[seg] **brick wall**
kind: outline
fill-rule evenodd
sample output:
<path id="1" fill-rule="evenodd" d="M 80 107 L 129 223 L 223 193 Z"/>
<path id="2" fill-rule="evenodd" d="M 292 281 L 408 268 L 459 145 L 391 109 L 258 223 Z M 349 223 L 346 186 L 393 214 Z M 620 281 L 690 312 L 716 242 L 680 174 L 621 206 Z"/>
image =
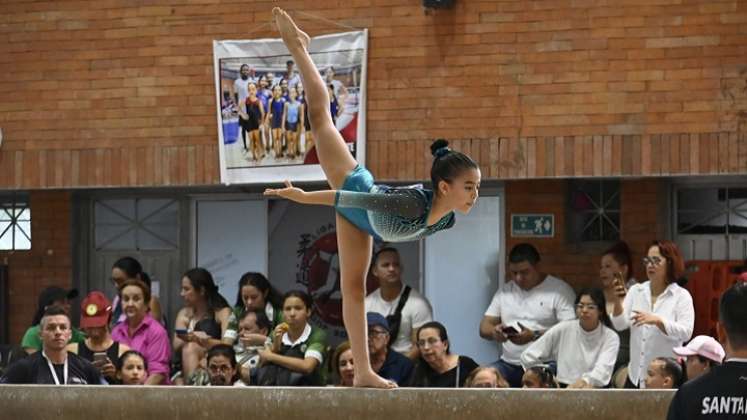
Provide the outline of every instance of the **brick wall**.
<path id="1" fill-rule="evenodd" d="M 431 138 L 457 139 L 454 146 L 477 157 L 487 178 L 747 173 L 747 2 L 739 0 L 623 0 L 605 3 L 592 0 L 461 0 L 453 10 L 425 14 L 418 0 L 357 0 L 277 1 L 181 0 L 135 3 L 122 0 L 72 1 L 3 1 L 0 17 L 0 124 L 6 136 L 0 154 L 0 188 L 38 188 L 217 184 L 218 178 L 212 40 L 275 37 L 268 23 L 273 4 L 370 30 L 368 120 L 368 164 L 381 179 L 427 179 L 429 159 L 425 151 Z M 299 14 L 311 35 L 344 30 Z"/>
<path id="2" fill-rule="evenodd" d="M 506 237 L 506 250 L 521 242 L 529 242 L 536 246 L 541 255 L 542 270 L 565 280 L 577 290 L 587 286 L 598 286 L 598 273 L 600 261 L 600 254 L 606 250 L 607 246 L 579 246 L 567 240 L 565 207 L 567 198 L 567 180 L 533 180 L 529 181 L 511 181 L 506 183 L 506 228 L 510 230 L 510 221 L 511 213 L 555 213 L 555 234 L 554 238 L 540 239 L 512 238 L 508 230 Z M 663 198 L 660 192 L 659 180 L 626 180 L 621 182 L 621 239 L 627 242 L 633 253 L 633 267 L 636 278 L 644 279 L 645 275 L 640 262 L 645 253 L 650 242 L 665 235 L 665 229 L 658 211 L 659 205 Z"/>
<path id="3" fill-rule="evenodd" d="M 0 261 L 7 262 L 9 267 L 10 285 L 10 341 L 18 344 L 25 331 L 29 326 L 37 306 L 37 297 L 44 288 L 54 285 L 67 288 L 72 286 L 71 219 L 71 193 L 55 191 L 35 191 L 30 193 L 30 200 L 32 219 L 31 225 L 32 247 L 31 251 L 18 251 L 14 252 L 0 251 Z"/>

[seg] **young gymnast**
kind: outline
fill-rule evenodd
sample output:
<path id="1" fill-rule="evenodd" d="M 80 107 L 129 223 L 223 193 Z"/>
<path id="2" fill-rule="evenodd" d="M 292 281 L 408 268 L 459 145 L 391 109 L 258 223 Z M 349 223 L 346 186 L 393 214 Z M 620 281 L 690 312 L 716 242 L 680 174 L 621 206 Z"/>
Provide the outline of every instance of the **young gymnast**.
<path id="1" fill-rule="evenodd" d="M 310 38 L 298 28 L 286 12 L 276 7 L 272 11 L 283 40 L 299 68 L 306 92 L 309 116 L 319 159 L 331 190 L 306 192 L 285 181 L 285 188 L 265 190 L 266 195 L 277 196 L 301 203 L 333 206 L 337 209 L 336 228 L 343 299 L 343 317 L 351 344 L 355 366 L 354 385 L 360 387 L 393 388 L 397 385 L 380 377 L 372 370 L 369 360 L 367 341 L 367 329 L 364 305 L 366 275 L 370 264 L 373 238 L 393 242 L 416 240 L 454 225 L 454 209 L 467 214 L 477 200 L 481 174 L 476 163 L 466 155 L 449 149 L 445 140 L 438 140 L 430 147 L 434 157 L 431 175 L 435 191 L 416 188 L 395 188 L 375 184 L 371 173 L 356 162 L 332 121 L 327 88 L 307 51 Z"/>
<path id="2" fill-rule="evenodd" d="M 286 101 L 283 113 L 283 118 L 284 130 L 286 134 L 286 156 L 291 159 L 295 159 L 299 152 L 299 145 L 298 140 L 301 130 L 301 126 L 299 123 L 300 118 L 301 104 L 297 99 L 297 91 L 295 87 L 291 87 L 289 90 L 289 99 Z"/>

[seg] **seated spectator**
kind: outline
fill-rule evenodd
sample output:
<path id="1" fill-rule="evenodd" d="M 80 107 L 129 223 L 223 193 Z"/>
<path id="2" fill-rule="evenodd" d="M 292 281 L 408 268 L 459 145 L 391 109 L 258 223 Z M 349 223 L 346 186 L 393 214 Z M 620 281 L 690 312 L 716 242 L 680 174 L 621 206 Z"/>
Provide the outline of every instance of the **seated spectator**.
<path id="1" fill-rule="evenodd" d="M 285 322 L 277 326 L 273 332 L 273 342 L 271 347 L 259 351 L 261 362 L 265 365 L 258 371 L 258 384 L 272 386 L 321 386 L 323 382 L 320 368 L 324 360 L 323 356 L 326 350 L 326 335 L 324 331 L 310 325 L 307 321 L 311 315 L 312 299 L 305 291 L 288 291 L 283 298 L 283 313 Z"/>
<path id="2" fill-rule="evenodd" d="M 620 241 L 613 246 L 605 251 L 601 258 L 599 274 L 600 280 L 600 286 L 604 292 L 606 305 L 606 311 L 611 318 L 614 310 L 614 304 L 618 296 L 624 300 L 626 291 L 639 282 L 633 276 L 632 256 L 628 246 L 624 241 Z M 615 365 L 613 377 L 621 377 L 623 384 L 627 375 L 627 367 L 630 357 L 630 329 L 616 331 L 620 339 L 620 347 Z M 625 288 L 618 289 L 620 283 L 624 284 Z M 621 373 L 624 369 L 625 373 Z"/>
<path id="3" fill-rule="evenodd" d="M 122 257 L 113 264 L 110 278 L 120 292 L 125 280 L 132 279 L 140 280 L 146 284 L 151 289 L 151 280 L 148 274 L 144 272 L 141 263 L 134 258 L 130 257 Z M 161 307 L 160 301 L 157 296 L 151 294 L 151 298 L 147 304 L 151 316 L 159 322 L 163 323 Z M 112 302 L 113 312 L 112 321 L 114 325 L 125 321 L 125 316 L 123 312 L 119 293 L 114 298 Z"/>
<path id="4" fill-rule="evenodd" d="M 441 323 L 433 321 L 422 325 L 417 331 L 417 343 L 420 356 L 409 384 L 412 387 L 445 388 L 456 388 L 463 387 L 467 378 L 473 370 L 479 367 L 477 363 L 469 357 L 450 353 L 448 337 L 446 329 Z"/>
<path id="5" fill-rule="evenodd" d="M 372 369 L 383 378 L 396 382 L 399 386 L 403 386 L 412 374 L 413 366 L 412 362 L 405 355 L 389 349 L 390 333 L 389 324 L 384 316 L 376 312 L 367 312 L 368 334 L 368 342 L 369 352 Z"/>
<path id="6" fill-rule="evenodd" d="M 689 381 L 711 371 L 712 368 L 721 364 L 725 356 L 725 352 L 720 343 L 710 336 L 700 335 L 692 339 L 686 346 L 673 348 L 673 352 L 677 355 L 686 358 L 686 380 Z"/>
<path id="7" fill-rule="evenodd" d="M 681 385 L 683 378 L 683 371 L 682 367 L 674 358 L 668 357 L 656 357 L 649 365 L 645 379 L 645 389 L 677 389 Z"/>
<path id="8" fill-rule="evenodd" d="M 244 312 L 239 322 L 238 335 L 238 339 L 233 347 L 239 367 L 241 379 L 248 384 L 256 382 L 257 369 L 260 361 L 259 350 L 265 348 L 265 345 L 253 345 L 253 336 L 267 336 L 271 330 L 271 324 L 264 311 L 252 310 Z M 271 340 L 267 344 L 271 344 Z"/>
<path id="9" fill-rule="evenodd" d="M 413 360 L 418 358 L 418 349 L 415 344 L 416 340 L 415 333 L 419 327 L 432 320 L 432 311 L 431 306 L 427 299 L 415 290 L 403 284 L 401 277 L 402 271 L 399 253 L 396 248 L 386 247 L 378 251 L 372 258 L 371 274 L 377 280 L 379 287 L 365 298 L 365 304 L 366 312 L 377 312 L 388 318 L 390 326 L 391 349 L 401 353 Z"/>
<path id="10" fill-rule="evenodd" d="M 146 381 L 147 385 L 169 384 L 169 368 L 171 351 L 167 332 L 164 327 L 149 314 L 149 308 L 147 304 L 150 300 L 150 288 L 143 282 L 136 279 L 129 279 L 124 282 L 120 291 L 123 310 L 126 316 L 126 321 L 116 325 L 112 332 L 113 339 L 143 354 L 147 363 L 149 375 Z"/>
<path id="11" fill-rule="evenodd" d="M 553 373 L 547 365 L 536 365 L 526 370 L 522 377 L 522 388 L 557 388 L 559 387 Z"/>
<path id="12" fill-rule="evenodd" d="M 227 301 L 220 295 L 210 272 L 206 269 L 197 267 L 185 272 L 181 281 L 181 296 L 185 305 L 178 313 L 175 322 L 175 332 L 172 345 L 175 351 L 181 354 L 182 375 L 190 385 L 195 384 L 196 379 L 192 376 L 204 358 L 208 349 L 217 344 L 221 344 L 221 338 L 228 325 L 231 309 Z"/>
<path id="13" fill-rule="evenodd" d="M 78 293 L 77 289 L 65 290 L 54 285 L 43 290 L 38 297 L 38 306 L 30 327 L 25 333 L 21 342 L 21 346 L 29 355 L 42 349 L 42 341 L 40 335 L 40 330 L 39 323 L 47 307 L 56 306 L 63 308 L 69 316 L 70 314 L 70 301 L 78 297 Z M 79 343 L 85 340 L 85 334 L 73 326 L 72 331 L 71 343 Z"/>
<path id="14" fill-rule="evenodd" d="M 256 272 L 247 272 L 241 277 L 235 306 L 230 316 L 228 325 L 223 335 L 223 343 L 231 345 L 235 344 L 238 336 L 239 326 L 239 321 L 247 311 L 263 311 L 271 323 L 268 333 L 283 321 L 282 303 L 277 291 L 273 288 L 265 276 Z M 267 334 L 259 334 L 254 333 L 244 338 L 245 345 L 256 346 L 263 346 L 268 339 Z"/>
<path id="15" fill-rule="evenodd" d="M 117 359 L 117 373 L 116 375 L 119 383 L 123 385 L 144 385 L 148 376 L 148 365 L 146 360 L 142 354 L 135 350 L 128 350 Z"/>
<path id="16" fill-rule="evenodd" d="M 67 352 L 66 347 L 72 335 L 70 319 L 66 309 L 58 306 L 50 306 L 43 312 L 40 322 L 40 336 L 42 343 L 42 350 L 16 362 L 8 367 L 0 380 L 0 384 L 38 384 L 61 385 L 97 385 L 105 382 L 98 370 L 90 363 L 77 355 Z"/>
<path id="17" fill-rule="evenodd" d="M 478 367 L 469 375 L 465 383 L 465 388 L 509 388 L 507 381 L 503 378 L 498 370 L 492 367 Z"/>
<path id="18" fill-rule="evenodd" d="M 26 357 L 28 354 L 23 349 L 20 345 L 4 345 L 0 344 L 0 377 L 2 376 L 7 367 L 19 360 Z"/>
<path id="19" fill-rule="evenodd" d="M 550 328 L 545 334 L 527 348 L 521 355 L 522 364 L 525 369 L 548 361 L 557 361 L 557 379 L 561 387 L 580 388 L 602 388 L 607 386 L 611 379 L 619 345 L 619 337 L 611 327 L 609 316 L 605 310 L 605 300 L 602 290 L 594 288 L 581 290 L 576 299 L 576 308 L 578 320 L 563 321 Z"/>
<path id="20" fill-rule="evenodd" d="M 81 329 L 86 333 L 87 337 L 82 343 L 72 343 L 68 345 L 67 350 L 87 360 L 97 367 L 106 380 L 110 383 L 116 383 L 116 362 L 126 351 L 130 350 L 128 346 L 114 341 L 109 330 L 109 324 L 111 320 L 112 308 L 111 303 L 101 291 L 91 291 L 81 303 Z"/>
<path id="21" fill-rule="evenodd" d="M 207 370 L 209 373 L 209 386 L 247 386 L 240 378 L 237 367 L 236 354 L 230 345 L 222 344 L 218 344 L 208 349 L 207 360 Z"/>
<path id="22" fill-rule="evenodd" d="M 510 279 L 495 294 L 481 321 L 479 329 L 480 335 L 484 339 L 497 342 L 502 348 L 501 358 L 493 364 L 512 387 L 519 387 L 524 370 L 521 365 L 521 355 L 531 342 L 536 341 L 551 327 L 561 321 L 575 319 L 574 302 L 575 294 L 572 288 L 559 278 L 543 273 L 540 266 L 540 255 L 535 247 L 527 243 L 520 243 L 511 249 L 508 259 L 508 268 Z"/>
<path id="23" fill-rule="evenodd" d="M 353 387 L 354 383 L 354 368 L 352 352 L 349 341 L 345 341 L 337 347 L 332 358 L 332 365 L 336 380 L 337 386 L 346 387 Z"/>

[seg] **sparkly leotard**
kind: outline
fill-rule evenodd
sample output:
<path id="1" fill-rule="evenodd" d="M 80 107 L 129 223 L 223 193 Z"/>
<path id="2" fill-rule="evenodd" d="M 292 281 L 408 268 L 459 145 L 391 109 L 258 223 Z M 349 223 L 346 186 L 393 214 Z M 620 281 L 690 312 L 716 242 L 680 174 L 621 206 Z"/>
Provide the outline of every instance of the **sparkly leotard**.
<path id="1" fill-rule="evenodd" d="M 417 187 L 407 187 L 401 188 L 374 184 L 372 174 L 359 165 L 347 177 L 342 188 L 336 194 L 335 207 L 338 212 L 357 227 L 372 235 L 375 239 L 391 242 L 402 242 L 418 240 L 441 230 L 450 228 L 454 225 L 455 217 L 452 211 L 429 227 L 427 221 L 433 201 L 433 191 Z"/>

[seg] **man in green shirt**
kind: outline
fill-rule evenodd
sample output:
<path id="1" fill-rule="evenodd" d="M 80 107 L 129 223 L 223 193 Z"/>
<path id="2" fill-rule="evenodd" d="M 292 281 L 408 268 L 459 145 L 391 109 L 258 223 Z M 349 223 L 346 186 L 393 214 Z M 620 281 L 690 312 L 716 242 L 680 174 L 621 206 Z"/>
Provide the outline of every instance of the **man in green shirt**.
<path id="1" fill-rule="evenodd" d="M 79 296 L 77 289 L 66 290 L 56 286 L 52 286 L 43 290 L 39 296 L 37 310 L 33 320 L 32 325 L 25 333 L 22 339 L 21 345 L 28 354 L 32 354 L 42 349 L 42 341 L 39 332 L 39 324 L 44 311 L 51 306 L 61 306 L 70 317 L 70 302 Z M 85 341 L 85 334 L 77 328 L 73 328 L 71 342 L 79 343 Z"/>

